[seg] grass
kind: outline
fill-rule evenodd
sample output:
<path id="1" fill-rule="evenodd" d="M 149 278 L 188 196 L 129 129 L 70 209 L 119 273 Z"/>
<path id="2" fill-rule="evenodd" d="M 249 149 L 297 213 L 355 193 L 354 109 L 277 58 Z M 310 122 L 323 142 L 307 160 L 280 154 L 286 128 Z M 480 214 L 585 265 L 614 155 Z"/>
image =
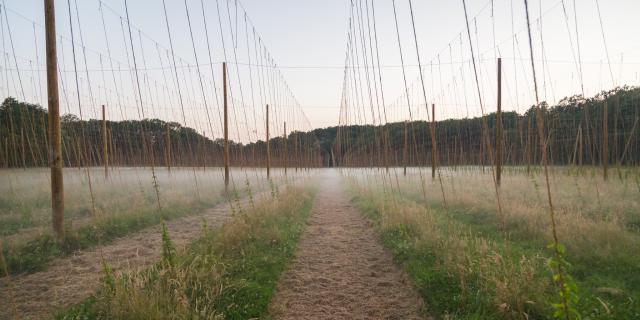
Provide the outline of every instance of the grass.
<path id="1" fill-rule="evenodd" d="M 384 242 L 404 266 L 423 296 L 430 311 L 436 316 L 466 319 L 489 318 L 552 318 L 551 303 L 557 302 L 557 291 L 552 283 L 549 265 L 550 251 L 546 248 L 550 238 L 543 192 L 540 199 L 536 194 L 536 181 L 521 175 L 509 175 L 503 183 L 502 195 L 505 226 L 510 241 L 505 241 L 501 226 L 501 218 L 497 212 L 490 177 L 472 173 L 458 176 L 452 174 L 444 177 L 444 185 L 450 210 L 445 211 L 442 205 L 439 184 L 427 183 L 428 193 L 425 199 L 417 183 L 404 178 L 398 191 L 384 193 L 368 176 L 367 183 L 356 183 L 354 202 L 375 222 Z M 577 307 L 583 316 L 590 319 L 628 319 L 640 317 L 640 236 L 627 225 L 638 212 L 630 212 L 639 205 L 632 188 L 625 188 L 619 181 L 599 182 L 593 177 L 557 174 L 553 178 L 554 187 L 560 190 L 556 194 L 561 242 L 567 246 L 566 260 L 572 265 L 569 270 L 578 284 L 580 300 Z M 353 175 L 355 182 L 365 180 L 358 172 Z M 600 200 L 594 193 L 599 186 Z M 583 183 L 596 180 L 598 185 Z M 368 185 L 367 189 L 356 185 Z M 565 190 L 563 186 L 575 186 Z"/>
<path id="2" fill-rule="evenodd" d="M 277 282 L 287 263 L 292 259 L 298 240 L 310 211 L 313 195 L 311 191 L 297 187 L 291 187 L 277 195 L 275 201 L 266 201 L 259 203 L 253 208 L 240 213 L 222 226 L 211 230 L 204 228 L 202 238 L 196 241 L 184 253 L 176 253 L 167 234 L 163 234 L 163 260 L 150 268 L 134 274 L 115 277 L 106 266 L 104 286 L 92 297 L 80 304 L 57 314 L 56 319 L 222 319 L 248 319 L 266 316 L 269 302 L 275 290 Z"/>
<path id="3" fill-rule="evenodd" d="M 117 238 L 159 223 L 164 220 L 170 220 L 203 210 L 205 208 L 215 204 L 213 201 L 206 204 L 202 203 L 193 206 L 167 205 L 160 211 L 151 208 L 139 209 L 135 213 L 119 214 L 96 219 L 92 224 L 72 230 L 65 235 L 64 242 L 58 243 L 51 234 L 44 234 L 32 240 L 11 246 L 6 245 L 2 248 L 5 258 L 9 274 L 28 273 L 42 270 L 52 260 L 57 257 L 68 255 L 78 250 L 109 242 Z M 220 196 L 217 203 L 223 200 Z"/>
<path id="4" fill-rule="evenodd" d="M 540 272 L 544 265 L 544 259 L 539 256 L 517 258 L 516 254 L 508 256 L 504 254 L 501 244 L 473 234 L 462 226 L 446 219 L 433 210 L 428 210 L 414 203 L 395 198 L 396 206 L 392 207 L 385 203 L 381 194 L 368 194 L 359 192 L 353 201 L 375 224 L 384 245 L 392 251 L 396 259 L 405 269 L 425 301 L 429 314 L 439 318 L 466 319 L 513 318 L 526 314 L 536 320 L 549 311 L 539 301 L 538 296 L 550 293 L 550 285 L 544 272 Z"/>
<path id="5" fill-rule="evenodd" d="M 115 168 L 109 180 L 105 180 L 100 169 L 91 169 L 96 209 L 93 215 L 85 170 L 65 169 L 65 185 L 66 205 L 65 209 L 66 231 L 64 243 L 57 243 L 50 230 L 50 203 L 46 171 L 38 169 L 28 170 L 3 170 L 0 174 L 8 177 L 9 183 L 0 187 L 5 191 L 0 199 L 0 233 L 3 237 L 2 246 L 9 274 L 27 273 L 42 270 L 52 259 L 70 254 L 75 251 L 111 241 L 117 238 L 157 224 L 163 221 L 201 212 L 222 202 L 222 184 L 218 169 L 211 168 L 203 172 L 199 168 L 197 189 L 191 169 L 174 169 L 170 175 L 163 169 L 158 175 L 162 210 L 158 210 L 150 172 L 143 168 Z M 258 179 L 258 173 L 235 171 L 239 178 L 244 178 L 244 183 L 237 181 L 237 194 L 243 194 L 249 183 L 253 193 L 270 187 L 262 179 Z"/>

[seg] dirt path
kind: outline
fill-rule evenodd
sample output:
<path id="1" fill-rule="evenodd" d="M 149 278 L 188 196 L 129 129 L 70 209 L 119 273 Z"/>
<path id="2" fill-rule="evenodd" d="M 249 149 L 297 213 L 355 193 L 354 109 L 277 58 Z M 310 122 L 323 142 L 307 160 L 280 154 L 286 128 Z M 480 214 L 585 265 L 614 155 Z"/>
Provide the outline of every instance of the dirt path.
<path id="1" fill-rule="evenodd" d="M 379 242 L 370 223 L 350 203 L 345 193 L 342 179 L 336 171 L 327 171 L 321 174 L 320 190 L 317 194 L 307 226 L 301 237 L 294 261 L 283 275 L 278 286 L 277 292 L 271 305 L 271 312 L 277 319 L 419 319 L 423 304 L 418 294 L 409 283 L 405 275 L 394 262 L 391 254 L 385 250 Z"/>
<path id="2" fill-rule="evenodd" d="M 161 253 L 161 226 L 157 225 L 118 239 L 102 247 L 81 251 L 72 256 L 56 259 L 43 271 L 31 274 L 15 276 L 10 279 L 13 289 L 13 304 L 6 277 L 0 280 L 0 319 L 13 319 L 13 306 L 14 304 L 21 319 L 40 319 L 45 318 L 57 309 L 77 303 L 94 293 L 99 286 L 102 277 L 101 250 L 106 260 L 116 273 L 127 272 L 146 267 L 158 260 Z M 201 234 L 203 219 L 207 221 L 208 226 L 212 227 L 220 224 L 229 216 L 231 211 L 229 205 L 225 202 L 201 214 L 188 216 L 166 222 L 172 240 L 176 246 L 180 250 Z M 244 200 L 239 204 L 243 207 L 248 206 L 248 201 Z"/>

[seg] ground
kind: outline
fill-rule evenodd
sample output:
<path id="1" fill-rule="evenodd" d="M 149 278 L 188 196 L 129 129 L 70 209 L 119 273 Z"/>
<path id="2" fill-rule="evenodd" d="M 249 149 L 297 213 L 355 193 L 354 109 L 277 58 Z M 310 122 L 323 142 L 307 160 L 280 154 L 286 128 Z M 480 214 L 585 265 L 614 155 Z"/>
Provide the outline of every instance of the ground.
<path id="1" fill-rule="evenodd" d="M 318 191 L 307 227 L 300 239 L 295 259 L 282 277 L 272 305 L 272 313 L 281 319 L 419 319 L 423 302 L 408 281 L 406 276 L 394 262 L 392 256 L 379 242 L 370 222 L 355 208 L 351 205 L 346 193 L 344 181 L 336 171 L 325 171 L 319 179 Z"/>

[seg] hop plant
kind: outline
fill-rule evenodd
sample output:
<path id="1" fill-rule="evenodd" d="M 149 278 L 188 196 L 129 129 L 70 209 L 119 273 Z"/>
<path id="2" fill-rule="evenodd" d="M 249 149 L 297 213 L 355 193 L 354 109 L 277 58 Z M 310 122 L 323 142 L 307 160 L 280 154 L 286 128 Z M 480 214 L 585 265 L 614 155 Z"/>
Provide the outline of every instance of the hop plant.
<path id="1" fill-rule="evenodd" d="M 103 284 L 107 291 L 111 293 L 115 292 L 115 278 L 113 274 L 113 271 L 109 264 L 105 262 L 103 262 L 103 271 L 104 275 Z"/>
<path id="2" fill-rule="evenodd" d="M 162 260 L 165 264 L 171 268 L 173 268 L 175 260 L 175 248 L 171 240 L 169 235 L 168 230 L 164 222 L 162 224 Z"/>
<path id="3" fill-rule="evenodd" d="M 554 255 L 549 261 L 549 266 L 553 273 L 553 281 L 556 285 L 558 289 L 558 301 L 551 304 L 554 311 L 553 317 L 557 319 L 581 319 L 581 316 L 576 307 L 579 301 L 578 288 L 576 283 L 568 272 L 571 266 L 569 262 L 564 258 L 566 251 L 565 247 L 561 244 L 550 243 L 547 247 L 554 251 Z"/>

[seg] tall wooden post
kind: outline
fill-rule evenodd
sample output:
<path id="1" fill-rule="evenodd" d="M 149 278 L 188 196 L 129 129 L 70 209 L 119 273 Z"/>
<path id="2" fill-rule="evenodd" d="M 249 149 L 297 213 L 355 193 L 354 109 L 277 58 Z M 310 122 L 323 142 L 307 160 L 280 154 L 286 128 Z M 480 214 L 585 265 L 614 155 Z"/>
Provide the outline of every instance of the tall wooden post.
<path id="1" fill-rule="evenodd" d="M 609 158 L 608 143 L 608 104 L 605 98 L 603 109 L 603 129 L 602 134 L 603 134 L 602 138 L 603 140 L 602 157 L 603 175 L 605 181 L 608 177 L 608 162 Z"/>
<path id="2" fill-rule="evenodd" d="M 58 241 L 64 240 L 64 188 L 62 168 L 62 148 L 60 118 L 59 103 L 57 59 L 55 22 L 55 11 L 54 0 L 44 0 L 46 37 L 46 56 L 47 78 L 48 108 L 49 144 L 49 162 L 51 173 L 52 224 L 54 233 Z"/>
<path id="3" fill-rule="evenodd" d="M 404 126 L 404 138 L 403 157 L 403 173 L 405 177 L 407 173 L 408 151 L 408 125 L 406 120 L 405 119 Z"/>
<path id="4" fill-rule="evenodd" d="M 432 179 L 435 179 L 437 164 L 437 154 L 436 137 L 436 133 L 435 112 L 435 104 L 432 104 L 432 118 L 431 129 L 432 151 Z"/>
<path id="5" fill-rule="evenodd" d="M 287 174 L 288 160 L 287 140 L 287 135 L 286 120 L 284 123 L 283 146 L 283 162 L 285 176 Z"/>
<path id="6" fill-rule="evenodd" d="M 227 71 L 226 62 L 223 62 L 223 89 L 224 123 L 224 177 L 225 191 L 228 191 L 229 183 L 229 161 L 230 163 L 229 154 L 228 128 L 228 113 L 227 90 Z"/>
<path id="7" fill-rule="evenodd" d="M 266 108 L 266 145 L 267 151 L 266 149 L 267 157 L 267 162 L 266 167 L 267 177 L 269 180 L 270 176 L 271 155 L 270 149 L 269 132 L 269 106 L 267 103 Z"/>
<path id="8" fill-rule="evenodd" d="M 501 72 L 501 58 L 498 58 L 497 75 L 497 103 L 496 126 L 496 182 L 499 187 L 501 183 L 501 175 L 503 155 L 503 146 L 502 142 L 503 132 L 502 122 L 501 105 L 501 79 L 502 81 Z"/>
<path id="9" fill-rule="evenodd" d="M 106 106 L 102 105 L 102 127 L 101 127 L 103 150 L 103 162 L 105 173 L 105 178 L 106 180 L 109 176 L 109 172 L 108 168 L 109 162 L 108 148 L 108 144 L 106 118 L 106 112 L 105 107 Z"/>

